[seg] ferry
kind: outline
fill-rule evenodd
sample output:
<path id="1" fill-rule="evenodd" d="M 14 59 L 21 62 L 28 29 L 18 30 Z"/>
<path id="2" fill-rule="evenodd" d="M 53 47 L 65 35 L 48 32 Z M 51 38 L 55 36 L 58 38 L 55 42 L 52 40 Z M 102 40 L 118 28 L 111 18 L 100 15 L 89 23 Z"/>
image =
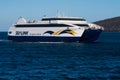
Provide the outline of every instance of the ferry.
<path id="1" fill-rule="evenodd" d="M 92 23 L 88 23 L 85 19 L 76 17 L 60 17 L 56 16 L 58 17 L 44 17 L 40 20 L 28 21 L 22 17 L 19 18 L 17 22 L 12 25 L 9 29 L 8 34 L 8 40 L 18 42 L 93 42 L 97 41 L 99 36 L 103 30 L 103 27 L 100 26 Z"/>

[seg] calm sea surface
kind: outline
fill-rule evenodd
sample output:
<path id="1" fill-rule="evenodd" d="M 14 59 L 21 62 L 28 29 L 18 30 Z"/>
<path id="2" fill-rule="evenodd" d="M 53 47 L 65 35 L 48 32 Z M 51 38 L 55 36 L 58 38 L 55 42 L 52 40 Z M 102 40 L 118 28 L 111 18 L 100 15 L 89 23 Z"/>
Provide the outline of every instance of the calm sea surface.
<path id="1" fill-rule="evenodd" d="M 120 80 L 120 33 L 118 32 L 103 32 L 99 39 L 99 41 L 95 43 L 23 43 L 11 42 L 7 40 L 7 33 L 5 32 L 0 32 L 0 80 Z"/>

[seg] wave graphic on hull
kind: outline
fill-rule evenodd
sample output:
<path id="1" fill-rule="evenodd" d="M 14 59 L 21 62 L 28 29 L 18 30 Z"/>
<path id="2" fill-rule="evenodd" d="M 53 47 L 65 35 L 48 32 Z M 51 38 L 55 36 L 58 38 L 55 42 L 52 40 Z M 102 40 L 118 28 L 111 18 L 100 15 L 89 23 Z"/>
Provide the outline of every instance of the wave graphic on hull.
<path id="1" fill-rule="evenodd" d="M 73 30 L 68 29 L 66 30 L 62 30 L 64 31 L 60 30 L 53 32 L 55 31 L 46 31 L 44 34 L 57 35 L 63 34 L 67 33 L 73 35 L 78 34 Z"/>

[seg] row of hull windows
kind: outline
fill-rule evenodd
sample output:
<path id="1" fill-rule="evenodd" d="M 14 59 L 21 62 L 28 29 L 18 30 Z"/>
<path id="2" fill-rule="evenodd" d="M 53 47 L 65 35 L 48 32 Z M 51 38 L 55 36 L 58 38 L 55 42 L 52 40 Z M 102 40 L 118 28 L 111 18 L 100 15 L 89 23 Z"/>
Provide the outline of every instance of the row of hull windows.
<path id="1" fill-rule="evenodd" d="M 15 27 L 74 27 L 72 26 L 71 26 L 63 24 L 35 24 L 33 25 L 15 25 Z M 86 27 L 84 26 L 88 27 L 88 25 L 86 24 L 75 24 L 75 25 L 83 27 Z"/>

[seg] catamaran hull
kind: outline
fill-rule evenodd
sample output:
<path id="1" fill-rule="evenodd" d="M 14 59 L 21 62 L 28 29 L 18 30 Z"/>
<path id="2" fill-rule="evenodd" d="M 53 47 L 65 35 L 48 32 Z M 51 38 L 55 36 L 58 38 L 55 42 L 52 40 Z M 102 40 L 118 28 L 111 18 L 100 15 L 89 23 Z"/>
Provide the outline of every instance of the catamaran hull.
<path id="1" fill-rule="evenodd" d="M 80 37 L 74 37 L 76 36 L 72 37 L 66 36 L 67 37 L 57 36 L 8 36 L 8 39 L 12 41 L 19 42 L 95 42 L 98 38 L 100 34 L 102 31 L 101 29 L 95 30 L 88 29 L 84 31 L 82 36 Z"/>

